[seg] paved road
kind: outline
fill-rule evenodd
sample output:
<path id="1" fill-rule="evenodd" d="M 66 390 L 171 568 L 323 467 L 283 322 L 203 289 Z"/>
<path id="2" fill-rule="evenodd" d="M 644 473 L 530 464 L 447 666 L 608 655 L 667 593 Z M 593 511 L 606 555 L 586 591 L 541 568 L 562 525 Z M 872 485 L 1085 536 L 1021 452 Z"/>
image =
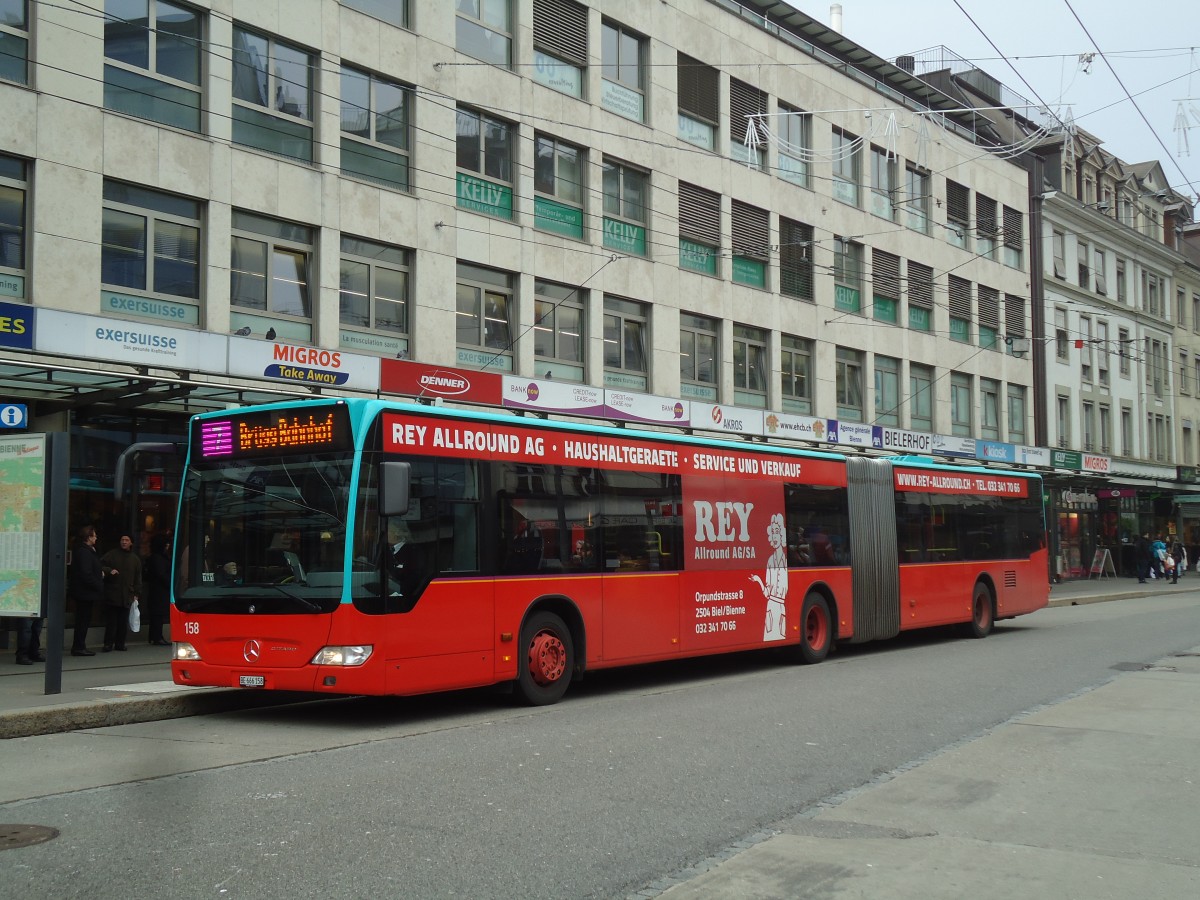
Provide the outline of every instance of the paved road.
<path id="1" fill-rule="evenodd" d="M 840 652 L 819 668 L 793 668 L 770 656 L 707 660 L 591 677 L 558 706 L 531 711 L 509 707 L 487 692 L 414 699 L 339 701 L 16 739 L 0 746 L 0 820 L 47 824 L 62 830 L 61 836 L 43 845 L 0 853 L 0 879 L 14 895 L 110 897 L 136 895 L 280 897 L 375 894 L 402 897 L 619 897 L 669 888 L 699 862 L 721 856 L 746 837 L 761 834 L 975 737 L 1014 716 L 1107 681 L 1119 670 L 1188 649 L 1200 641 L 1200 595 L 1189 590 L 1165 597 L 1051 609 L 1001 627 L 982 643 L 938 633 Z"/>

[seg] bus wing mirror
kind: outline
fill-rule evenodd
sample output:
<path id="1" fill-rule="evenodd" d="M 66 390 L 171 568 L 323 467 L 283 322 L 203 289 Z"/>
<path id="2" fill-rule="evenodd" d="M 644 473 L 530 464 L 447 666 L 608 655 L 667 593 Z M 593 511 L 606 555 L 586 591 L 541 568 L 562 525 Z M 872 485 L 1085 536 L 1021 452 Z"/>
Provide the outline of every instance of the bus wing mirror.
<path id="1" fill-rule="evenodd" d="M 411 474 L 411 464 L 406 462 L 381 462 L 379 474 L 379 511 L 381 515 L 388 516 L 403 515 L 408 512 Z"/>

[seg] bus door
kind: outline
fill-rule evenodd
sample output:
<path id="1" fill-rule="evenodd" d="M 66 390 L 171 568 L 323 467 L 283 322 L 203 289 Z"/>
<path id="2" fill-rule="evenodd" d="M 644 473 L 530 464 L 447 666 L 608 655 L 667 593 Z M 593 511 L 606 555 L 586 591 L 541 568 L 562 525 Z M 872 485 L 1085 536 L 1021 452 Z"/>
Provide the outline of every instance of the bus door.
<path id="1" fill-rule="evenodd" d="M 603 568 L 603 656 L 605 660 L 651 659 L 667 657 L 681 652 L 678 572 L 682 563 L 682 510 L 679 477 L 658 472 L 602 471 L 599 560 Z"/>

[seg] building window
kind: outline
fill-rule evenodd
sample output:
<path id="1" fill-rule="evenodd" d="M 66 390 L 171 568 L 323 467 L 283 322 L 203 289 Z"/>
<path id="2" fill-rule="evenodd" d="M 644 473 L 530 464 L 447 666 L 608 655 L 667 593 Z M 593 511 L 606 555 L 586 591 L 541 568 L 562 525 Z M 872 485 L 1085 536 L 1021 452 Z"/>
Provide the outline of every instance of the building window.
<path id="1" fill-rule="evenodd" d="M 1178 356 L 1179 360 L 1178 375 L 1178 386 L 1180 394 L 1190 394 L 1189 375 L 1189 354 L 1187 350 L 1180 350 Z"/>
<path id="2" fill-rule="evenodd" d="M 606 295 L 604 299 L 603 335 L 605 375 L 605 387 L 646 391 L 648 385 L 648 358 L 647 354 L 649 322 L 649 306 L 643 303 Z"/>
<path id="3" fill-rule="evenodd" d="M 947 239 L 952 245 L 966 249 L 969 245 L 970 221 L 970 191 L 968 187 L 948 179 L 946 183 L 947 197 Z"/>
<path id="4" fill-rule="evenodd" d="M 777 121 L 778 173 L 781 178 L 804 187 L 809 187 L 809 163 L 811 159 L 811 115 L 807 113 L 779 102 Z"/>
<path id="5" fill-rule="evenodd" d="M 1131 340 L 1129 331 L 1124 328 L 1119 328 L 1118 337 L 1119 374 L 1127 377 L 1131 374 L 1130 365 Z"/>
<path id="6" fill-rule="evenodd" d="M 1192 328 L 1194 332 L 1200 333 L 1200 294 L 1194 292 L 1191 296 L 1192 322 Z"/>
<path id="7" fill-rule="evenodd" d="M 410 355 L 409 294 L 410 252 L 400 248 L 358 238 L 342 235 L 339 286 L 340 323 L 342 327 L 340 345 L 394 355 Z M 353 332 L 371 332 L 370 337 Z"/>
<path id="8" fill-rule="evenodd" d="M 584 332 L 585 316 L 584 295 L 580 289 L 537 279 L 535 283 L 534 353 L 538 375 L 550 378 L 578 381 L 584 380 Z"/>
<path id="9" fill-rule="evenodd" d="M 730 78 L 730 157 L 761 171 L 764 167 L 765 149 L 759 129 L 767 112 L 767 94 L 761 90 L 737 79 Z"/>
<path id="10" fill-rule="evenodd" d="M 1008 206 L 1003 206 L 1003 264 L 1013 268 L 1021 268 L 1023 257 L 1023 213 Z"/>
<path id="11" fill-rule="evenodd" d="M 584 235 L 583 182 L 587 156 L 582 148 L 543 134 L 537 134 L 535 138 L 534 187 L 536 193 L 534 204 L 536 228 L 581 240 Z"/>
<path id="12" fill-rule="evenodd" d="M 733 375 L 735 394 L 735 403 L 756 408 L 765 408 L 767 401 L 768 355 L 767 332 L 761 329 L 735 324 L 733 328 Z"/>
<path id="13" fill-rule="evenodd" d="M 1054 230 L 1052 236 L 1053 271 L 1055 278 L 1066 280 L 1065 240 L 1065 233 L 1060 231 Z"/>
<path id="14" fill-rule="evenodd" d="M 872 249 L 873 318 L 893 324 L 897 323 L 901 287 L 900 280 L 900 257 L 878 249 Z"/>
<path id="15" fill-rule="evenodd" d="M 717 373 L 719 362 L 719 324 L 718 320 L 686 313 L 680 313 L 680 363 L 681 397 L 715 402 L 718 398 L 717 387 Z"/>
<path id="16" fill-rule="evenodd" d="M 890 220 L 894 219 L 896 211 L 898 159 L 893 152 L 873 145 L 871 151 L 871 210 L 875 215 Z"/>
<path id="17" fill-rule="evenodd" d="M 864 418 L 864 396 L 863 361 L 862 352 L 837 346 L 836 355 L 835 387 L 838 419 L 854 422 L 862 422 Z"/>
<path id="18" fill-rule="evenodd" d="M 1092 452 L 1096 449 L 1095 438 L 1095 404 L 1089 401 L 1082 401 L 1081 409 L 1082 451 L 1087 452 Z"/>
<path id="19" fill-rule="evenodd" d="M 933 297 L 934 293 L 933 272 L 931 267 L 909 260 L 907 264 L 908 288 L 908 322 L 910 328 L 930 333 L 933 327 Z"/>
<path id="20" fill-rule="evenodd" d="M 588 8 L 574 0 L 535 0 L 533 7 L 533 33 L 534 63 L 531 75 L 536 82 L 576 98 L 583 98 L 588 58 Z"/>
<path id="21" fill-rule="evenodd" d="M 998 290 L 981 284 L 977 286 L 978 304 L 978 319 L 979 347 L 996 350 L 1000 349 L 999 335 L 1000 295 Z"/>
<path id="22" fill-rule="evenodd" d="M 457 266 L 456 307 L 456 327 L 457 363 L 470 367 L 512 372 L 512 329 L 513 299 L 512 276 L 507 273 L 459 262 Z"/>
<path id="23" fill-rule="evenodd" d="M 1124 407 L 1121 411 L 1121 425 L 1122 455 L 1126 457 L 1131 457 L 1134 453 L 1133 426 L 1132 421 L 1132 411 Z"/>
<path id="24" fill-rule="evenodd" d="M 513 219 L 513 137 L 515 128 L 508 123 L 469 109 L 458 108 L 456 116 L 457 207 L 506 219 Z"/>
<path id="25" fill-rule="evenodd" d="M 312 104 L 315 57 L 303 49 L 251 31 L 236 25 L 233 31 L 233 112 L 232 134 L 234 143 L 309 162 L 313 160 Z"/>
<path id="26" fill-rule="evenodd" d="M 861 157 L 862 139 L 835 126 L 832 131 L 833 191 L 834 199 L 855 206 L 859 206 L 859 188 L 861 181 Z"/>
<path id="27" fill-rule="evenodd" d="M 708 150 L 714 150 L 716 146 L 715 136 L 719 122 L 719 71 L 680 52 L 677 59 L 678 116 L 678 135 L 682 140 Z"/>
<path id="28" fill-rule="evenodd" d="M 781 390 L 784 411 L 801 414 L 811 414 L 813 407 L 811 387 L 812 341 L 786 334 L 781 336 Z"/>
<path id="29" fill-rule="evenodd" d="M 1111 421 L 1111 410 L 1109 406 L 1102 404 L 1099 407 L 1099 430 L 1098 434 L 1099 444 L 1099 452 L 1106 454 L 1110 453 L 1112 448 Z"/>
<path id="30" fill-rule="evenodd" d="M 980 436 L 986 440 L 1000 440 L 1001 436 L 1000 426 L 999 399 L 1000 386 L 998 381 L 982 377 L 979 382 L 980 386 Z"/>
<path id="31" fill-rule="evenodd" d="M 971 400 L 972 388 L 970 375 L 958 372 L 952 372 L 950 380 L 951 410 L 951 420 L 952 434 L 956 436 L 971 436 L 973 432 L 973 404 Z"/>
<path id="32" fill-rule="evenodd" d="M 199 325 L 201 204 L 197 201 L 113 181 L 105 181 L 102 237 L 102 312 L 121 315 L 131 309 L 151 309 L 150 317 L 181 324 Z M 162 303 L 136 305 L 129 303 L 128 290 L 140 295 L 164 298 Z"/>
<path id="33" fill-rule="evenodd" d="M 512 14 L 510 0 L 456 0 L 456 49 L 472 58 L 507 68 L 512 64 Z"/>
<path id="34" fill-rule="evenodd" d="M 1009 384 L 1007 388 L 1007 415 L 1008 442 L 1022 444 L 1026 442 L 1026 387 L 1019 385 Z"/>
<path id="35" fill-rule="evenodd" d="M 904 201 L 907 227 L 928 235 L 930 228 L 930 176 L 928 172 L 909 164 L 906 168 L 906 195 Z"/>
<path id="36" fill-rule="evenodd" d="M 874 360 L 875 412 L 874 425 L 899 427 L 900 395 L 899 390 L 900 362 L 897 358 L 875 355 Z"/>
<path id="37" fill-rule="evenodd" d="M 230 317 L 234 328 L 247 327 L 254 333 L 265 332 L 273 328 L 279 338 L 312 341 L 312 316 L 310 278 L 310 262 L 314 251 L 313 230 L 309 227 L 236 210 L 232 214 L 230 304 L 237 309 Z"/>
<path id="38" fill-rule="evenodd" d="M 1057 361 L 1066 362 L 1069 358 L 1069 350 L 1067 326 L 1067 315 L 1066 310 L 1060 307 L 1055 307 L 1055 337 L 1056 357 Z"/>
<path id="39" fill-rule="evenodd" d="M 1186 291 L 1182 288 L 1177 288 L 1176 297 L 1176 324 L 1180 327 L 1184 327 L 1186 314 Z"/>
<path id="40" fill-rule="evenodd" d="M 1005 332 L 1007 349 L 1010 354 L 1028 352 L 1028 344 L 1017 344 L 1026 338 L 1026 332 L 1025 298 L 1015 295 L 1005 294 Z"/>
<path id="41" fill-rule="evenodd" d="M 1065 449 L 1070 447 L 1071 435 L 1070 397 L 1063 395 L 1057 395 L 1056 400 L 1057 447 Z"/>
<path id="42" fill-rule="evenodd" d="M 28 84 L 28 47 L 29 43 L 28 22 L 28 0 L 0 0 L 0 79 L 21 84 Z"/>
<path id="43" fill-rule="evenodd" d="M 342 5 L 359 11 L 380 20 L 398 27 L 405 28 L 409 27 L 409 0 L 340 0 Z"/>
<path id="44" fill-rule="evenodd" d="M 861 311 L 861 292 L 863 261 L 863 246 L 845 238 L 834 236 L 834 274 L 835 306 L 838 310 L 857 313 Z"/>
<path id="45" fill-rule="evenodd" d="M 970 281 L 951 274 L 948 278 L 949 312 L 950 336 L 951 340 L 967 343 L 971 343 L 972 309 L 972 287 Z"/>
<path id="46" fill-rule="evenodd" d="M 1143 270 L 1142 275 L 1143 303 L 1143 309 L 1155 316 L 1160 315 L 1160 295 L 1159 291 L 1160 283 L 1157 275 Z"/>
<path id="47" fill-rule="evenodd" d="M 720 194 L 692 185 L 679 182 L 679 233 L 680 267 L 710 275 L 717 275 L 720 240 Z"/>
<path id="48" fill-rule="evenodd" d="M 341 172 L 404 191 L 410 190 L 409 153 L 410 149 L 409 114 L 412 93 L 410 88 L 372 74 L 343 65 L 341 76 Z"/>
<path id="49" fill-rule="evenodd" d="M 643 171 L 605 157 L 602 167 L 602 185 L 604 220 L 603 224 L 604 246 L 625 253 L 642 256 L 647 255 L 647 218 L 649 175 Z"/>
<path id="50" fill-rule="evenodd" d="M 1079 319 L 1080 339 L 1081 347 L 1079 351 L 1080 362 L 1081 380 L 1088 383 L 1092 382 L 1093 378 L 1092 353 L 1092 321 L 1090 317 L 1081 315 Z"/>
<path id="51" fill-rule="evenodd" d="M 976 226 L 977 248 L 978 255 L 987 259 L 995 260 L 999 225 L 997 213 L 997 204 L 995 200 L 986 196 L 977 193 L 975 201 L 976 207 Z"/>
<path id="52" fill-rule="evenodd" d="M 909 364 L 909 395 L 907 399 L 910 427 L 914 430 L 934 432 L 933 412 L 934 406 L 934 371 L 932 367 L 919 364 Z"/>
<path id="53" fill-rule="evenodd" d="M 0 297 L 24 298 L 26 294 L 25 263 L 26 232 L 27 228 L 27 164 L 23 160 L 0 154 Z"/>
<path id="54" fill-rule="evenodd" d="M 762 289 L 767 287 L 766 272 L 770 254 L 769 212 L 733 199 L 731 206 L 732 243 L 733 251 L 731 277 L 734 282 Z"/>
<path id="55" fill-rule="evenodd" d="M 645 54 L 646 40 L 617 23 L 606 20 L 602 24 L 602 68 L 601 103 L 605 109 L 640 123 L 645 120 L 646 98 Z"/>
<path id="56" fill-rule="evenodd" d="M 198 133 L 201 126 L 201 58 L 203 13 L 183 5 L 155 0 L 106 0 L 104 34 L 104 106 L 108 109 Z"/>
<path id="57" fill-rule="evenodd" d="M 1077 258 L 1078 284 L 1081 288 L 1088 289 L 1090 285 L 1089 250 L 1088 244 L 1080 240 L 1077 244 Z"/>
<path id="58" fill-rule="evenodd" d="M 780 217 L 780 293 L 786 296 L 809 301 L 814 300 L 813 237 L 813 226 Z"/>
<path id="59" fill-rule="evenodd" d="M 1105 321 L 1097 321 L 1097 335 L 1096 350 L 1098 381 L 1100 385 L 1106 386 L 1110 384 L 1109 361 L 1109 324 Z"/>
<path id="60" fill-rule="evenodd" d="M 1095 290 L 1099 295 L 1107 295 L 1106 272 L 1106 258 L 1105 251 L 1096 247 L 1094 250 L 1094 278 Z"/>
<path id="61" fill-rule="evenodd" d="M 1117 299 L 1120 304 L 1127 304 L 1127 291 L 1126 262 L 1122 259 L 1117 259 L 1115 264 L 1116 266 L 1116 281 Z"/>

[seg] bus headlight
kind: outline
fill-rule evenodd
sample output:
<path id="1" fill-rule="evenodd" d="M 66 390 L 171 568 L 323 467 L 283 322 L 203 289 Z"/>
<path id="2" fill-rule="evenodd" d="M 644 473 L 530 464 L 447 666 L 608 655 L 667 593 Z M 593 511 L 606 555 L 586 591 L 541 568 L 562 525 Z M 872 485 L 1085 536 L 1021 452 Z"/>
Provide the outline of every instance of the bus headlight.
<path id="1" fill-rule="evenodd" d="M 174 642 L 173 659 L 181 661 L 199 661 L 201 658 L 199 653 L 190 643 L 184 642 Z"/>
<path id="2" fill-rule="evenodd" d="M 318 651 L 310 662 L 314 665 L 354 667 L 363 665 L 370 657 L 373 651 L 373 645 L 355 645 L 351 646 L 327 646 Z"/>

